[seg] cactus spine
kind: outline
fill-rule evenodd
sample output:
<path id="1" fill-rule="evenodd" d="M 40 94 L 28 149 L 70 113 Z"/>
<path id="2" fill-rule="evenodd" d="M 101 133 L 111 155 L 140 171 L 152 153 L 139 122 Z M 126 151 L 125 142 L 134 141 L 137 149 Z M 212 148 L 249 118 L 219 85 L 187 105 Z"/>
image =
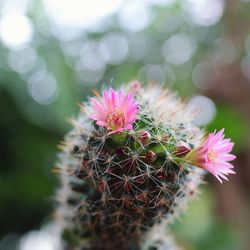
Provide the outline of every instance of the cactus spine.
<path id="1" fill-rule="evenodd" d="M 165 235 L 160 239 L 155 240 L 150 246 L 149 240 L 153 233 L 152 228 L 161 226 L 163 227 L 175 218 L 184 207 L 187 201 L 194 196 L 203 177 L 204 171 L 189 164 L 184 156 L 193 148 L 198 146 L 204 133 L 191 122 L 195 114 L 174 94 L 168 90 L 156 85 L 136 89 L 135 98 L 139 105 L 138 117 L 133 123 L 133 128 L 116 133 L 111 133 L 103 126 L 99 126 L 89 117 L 93 110 L 90 101 L 83 104 L 79 116 L 76 120 L 72 120 L 73 130 L 66 136 L 65 140 L 61 145 L 62 151 L 59 157 L 58 167 L 62 184 L 56 195 L 57 203 L 57 217 L 62 229 L 62 237 L 64 241 L 64 249 L 80 250 L 85 249 L 110 250 L 174 249 L 170 242 L 166 243 Z M 122 93 L 127 93 L 131 87 L 124 88 Z"/>

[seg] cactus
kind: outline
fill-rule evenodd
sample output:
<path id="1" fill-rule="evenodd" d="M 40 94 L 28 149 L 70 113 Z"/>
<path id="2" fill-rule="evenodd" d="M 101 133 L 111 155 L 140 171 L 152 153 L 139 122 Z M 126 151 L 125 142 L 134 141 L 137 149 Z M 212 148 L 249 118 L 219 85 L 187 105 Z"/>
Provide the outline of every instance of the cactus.
<path id="1" fill-rule="evenodd" d="M 150 239 L 153 234 L 153 228 L 167 225 L 182 211 L 186 204 L 197 192 L 197 187 L 202 181 L 205 172 L 202 166 L 193 166 L 192 161 L 193 156 L 201 144 L 205 133 L 192 123 L 195 113 L 179 98 L 169 90 L 157 85 L 150 85 L 143 88 L 136 84 L 136 88 L 131 84 L 117 92 L 112 89 L 103 92 L 103 98 L 96 92 L 96 97 L 81 105 L 81 111 L 78 118 L 70 121 L 74 128 L 65 138 L 60 147 L 62 151 L 59 156 L 57 167 L 59 171 L 62 184 L 56 195 L 57 205 L 57 221 L 60 225 L 65 250 L 70 249 L 78 250 L 87 249 L 107 250 L 176 249 L 164 234 L 156 239 Z"/>

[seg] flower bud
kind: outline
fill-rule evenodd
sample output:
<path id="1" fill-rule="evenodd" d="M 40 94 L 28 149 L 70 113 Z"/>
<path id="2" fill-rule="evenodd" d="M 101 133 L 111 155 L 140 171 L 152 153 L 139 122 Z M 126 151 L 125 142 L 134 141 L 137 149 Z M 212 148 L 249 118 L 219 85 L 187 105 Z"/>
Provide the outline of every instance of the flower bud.
<path id="1" fill-rule="evenodd" d="M 145 155 L 145 162 L 148 163 L 153 163 L 156 159 L 156 153 L 151 150 L 149 150 Z"/>
<path id="2" fill-rule="evenodd" d="M 118 157 L 122 157 L 126 155 L 124 151 L 124 148 L 120 147 L 119 146 L 116 150 L 116 154 Z"/>
<path id="3" fill-rule="evenodd" d="M 129 88 L 130 86 L 129 91 L 134 93 L 138 92 L 141 88 L 141 83 L 139 81 L 135 80 L 134 80 L 130 82 L 129 83 Z"/>
<path id="4" fill-rule="evenodd" d="M 144 130 L 142 130 L 137 133 L 138 138 L 141 142 L 143 145 L 147 145 L 150 141 L 151 139 L 151 135 L 148 131 Z"/>
<path id="5" fill-rule="evenodd" d="M 191 148 L 189 144 L 185 142 L 182 142 L 175 148 L 174 155 L 177 156 L 181 157 L 187 155 L 191 150 Z"/>
<path id="6" fill-rule="evenodd" d="M 97 185 L 97 191 L 102 193 L 106 190 L 108 185 L 106 181 L 105 180 L 101 180 Z"/>

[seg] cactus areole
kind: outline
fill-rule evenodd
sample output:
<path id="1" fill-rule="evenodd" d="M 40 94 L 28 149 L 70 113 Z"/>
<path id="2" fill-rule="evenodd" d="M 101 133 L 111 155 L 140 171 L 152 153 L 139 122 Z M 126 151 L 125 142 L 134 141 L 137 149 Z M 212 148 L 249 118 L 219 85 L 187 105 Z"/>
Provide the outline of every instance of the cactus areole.
<path id="1" fill-rule="evenodd" d="M 198 186 L 202 181 L 205 172 L 209 171 L 219 180 L 226 179 L 226 175 L 234 172 L 229 161 L 235 158 L 230 152 L 233 146 L 232 142 L 224 137 L 222 129 L 218 134 L 214 133 L 206 137 L 203 131 L 192 123 L 194 116 L 194 111 L 169 90 L 157 85 L 142 86 L 135 88 L 128 85 L 116 91 L 111 88 L 92 98 L 81 106 L 81 111 L 78 118 L 72 121 L 74 128 L 66 137 L 60 146 L 62 150 L 59 157 L 58 166 L 60 173 L 62 185 L 57 194 L 57 217 L 62 229 L 63 248 L 73 250 L 91 249 L 102 250 L 117 250 L 162 249 L 157 247 L 157 243 L 153 241 L 149 243 L 151 229 L 162 223 L 166 224 L 173 220 L 195 194 Z"/>

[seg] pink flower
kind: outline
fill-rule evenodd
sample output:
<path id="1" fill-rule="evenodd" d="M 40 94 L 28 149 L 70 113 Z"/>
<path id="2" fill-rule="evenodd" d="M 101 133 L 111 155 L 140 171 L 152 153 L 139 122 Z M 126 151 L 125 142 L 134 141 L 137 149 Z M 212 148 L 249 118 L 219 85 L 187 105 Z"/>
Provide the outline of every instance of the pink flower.
<path id="1" fill-rule="evenodd" d="M 104 127 L 113 132 L 108 133 L 111 134 L 123 131 L 132 129 L 132 123 L 137 119 L 138 107 L 138 103 L 133 99 L 133 94 L 129 93 L 124 95 L 121 90 L 116 91 L 111 88 L 108 91 L 104 91 L 102 97 L 98 98 L 92 98 L 91 103 L 93 110 L 93 114 L 89 117 L 94 120 L 95 120 L 97 125 Z"/>
<path id="2" fill-rule="evenodd" d="M 234 145 L 230 139 L 224 139 L 224 129 L 222 129 L 217 134 L 215 130 L 214 133 L 210 133 L 207 139 L 198 148 L 193 150 L 187 155 L 186 159 L 196 166 L 204 169 L 212 173 L 222 184 L 222 179 L 228 180 L 226 175 L 231 174 L 236 174 L 232 169 L 235 167 L 227 161 L 232 161 L 237 157 L 230 153 Z"/>

